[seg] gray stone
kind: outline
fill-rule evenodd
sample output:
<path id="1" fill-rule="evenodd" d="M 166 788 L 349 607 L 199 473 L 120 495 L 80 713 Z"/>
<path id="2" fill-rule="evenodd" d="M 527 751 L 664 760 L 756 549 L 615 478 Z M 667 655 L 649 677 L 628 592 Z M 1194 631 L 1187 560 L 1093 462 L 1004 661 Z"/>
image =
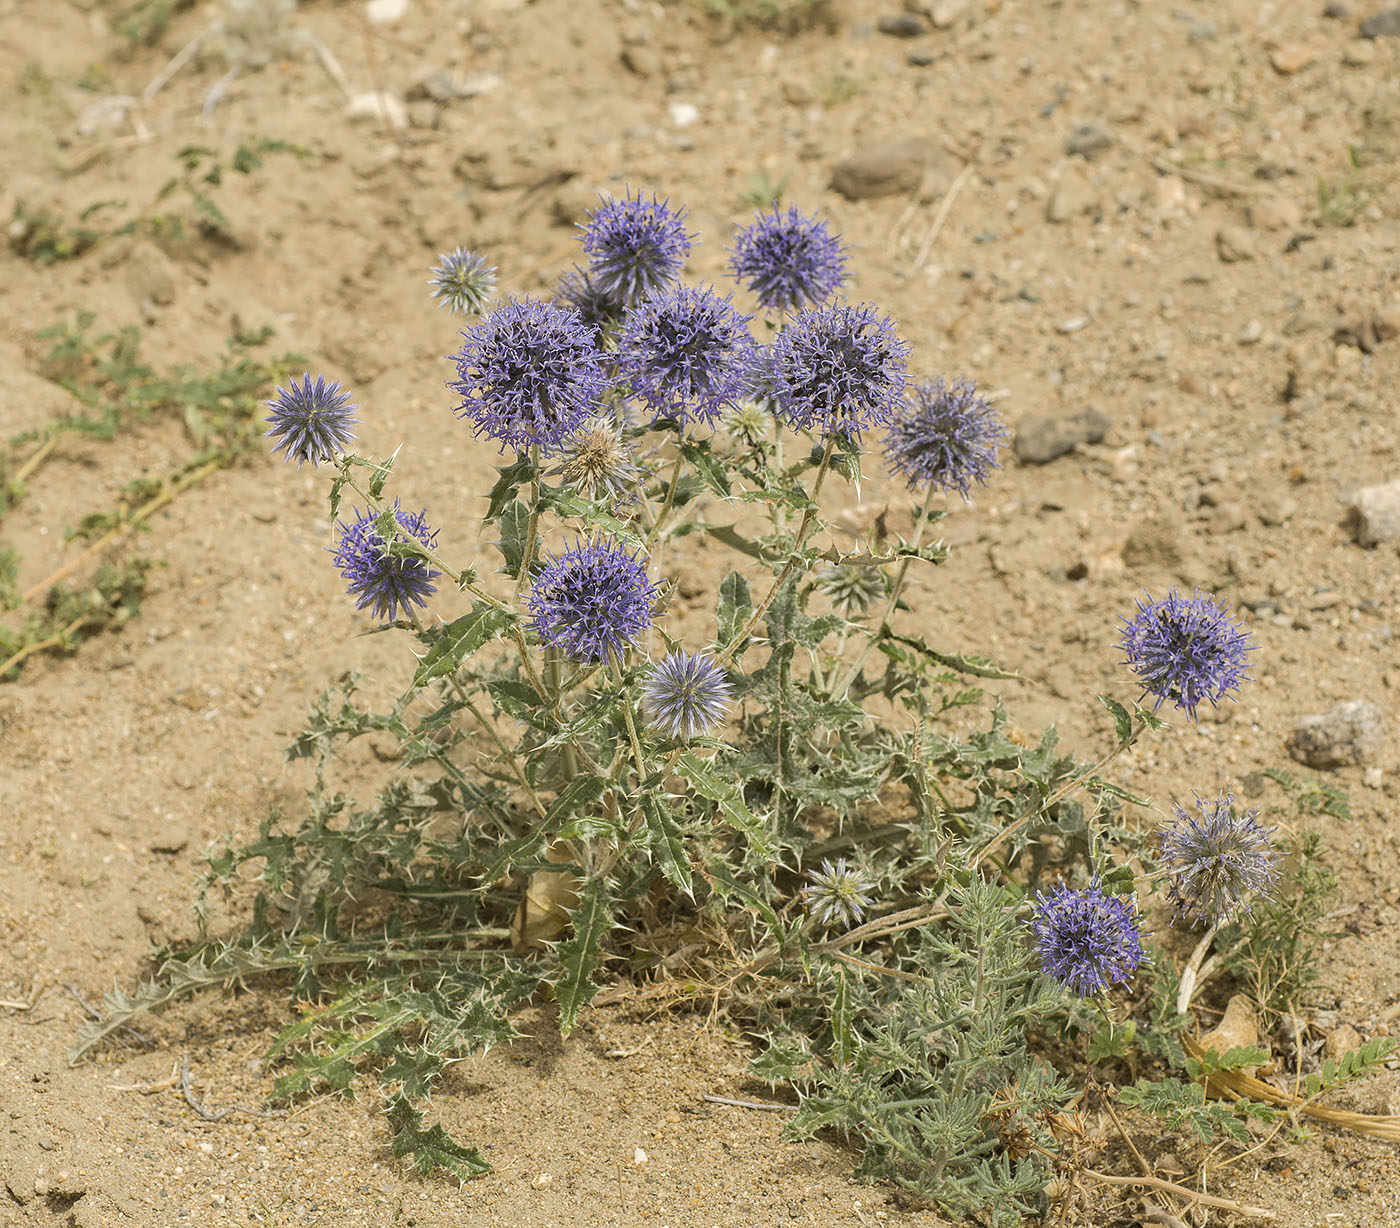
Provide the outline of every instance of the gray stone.
<path id="1" fill-rule="evenodd" d="M 1089 408 L 1069 417 L 1036 416 L 1022 422 L 1015 435 L 1013 449 L 1018 459 L 1024 464 L 1044 464 L 1070 452 L 1082 444 L 1095 444 L 1102 441 L 1113 424 L 1109 414 L 1094 408 Z"/>
<path id="2" fill-rule="evenodd" d="M 1348 524 L 1356 541 L 1364 547 L 1372 547 L 1385 542 L 1400 540 L 1400 478 L 1387 483 L 1363 488 L 1356 491 L 1348 507 Z"/>
<path id="3" fill-rule="evenodd" d="M 1383 11 L 1363 21 L 1360 26 L 1360 33 L 1364 38 L 1373 39 L 1381 37 L 1400 37 L 1400 7 Z"/>
<path id="4" fill-rule="evenodd" d="M 882 144 L 852 156 L 834 167 L 831 178 L 831 187 L 849 200 L 855 201 L 911 192 L 918 188 L 933 150 L 929 142 L 918 138 L 911 138 Z"/>
<path id="5" fill-rule="evenodd" d="M 621 61 L 624 67 L 637 76 L 646 79 L 656 76 L 661 70 L 660 60 L 655 51 L 644 45 L 627 46 L 621 53 Z"/>
<path id="6" fill-rule="evenodd" d="M 903 38 L 915 38 L 927 33 L 927 25 L 916 16 L 905 14 L 901 15 L 881 17 L 877 24 L 878 32 L 892 37 Z"/>
<path id="7" fill-rule="evenodd" d="M 1294 759 L 1311 767 L 1322 768 L 1359 764 L 1382 743 L 1384 716 L 1380 708 L 1366 700 L 1356 699 L 1339 703 L 1325 714 L 1306 716 L 1300 719 L 1287 740 L 1287 749 Z"/>
<path id="8" fill-rule="evenodd" d="M 1068 155 L 1092 158 L 1115 144 L 1114 134 L 1103 126 L 1092 122 L 1078 125 L 1066 139 L 1065 150 Z"/>

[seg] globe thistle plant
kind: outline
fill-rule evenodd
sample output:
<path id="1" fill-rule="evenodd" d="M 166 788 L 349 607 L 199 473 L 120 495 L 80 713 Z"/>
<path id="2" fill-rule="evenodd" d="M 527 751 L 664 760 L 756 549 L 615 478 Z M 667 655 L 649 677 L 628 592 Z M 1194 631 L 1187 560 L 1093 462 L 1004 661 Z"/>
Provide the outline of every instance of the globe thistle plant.
<path id="1" fill-rule="evenodd" d="M 808 911 L 819 924 L 826 926 L 837 924 L 849 928 L 859 924 L 872 901 L 870 897 L 873 887 L 863 879 L 858 869 L 848 864 L 844 857 L 833 863 L 825 858 L 820 868 L 809 871 L 810 884 L 802 892 Z"/>
<path id="2" fill-rule="evenodd" d="M 1245 680 L 1246 654 L 1250 649 L 1245 631 L 1230 619 L 1227 606 L 1197 591 L 1185 599 L 1173 589 L 1163 601 L 1139 600 L 1137 615 L 1123 623 L 1120 642 L 1128 664 L 1146 693 L 1157 696 L 1156 706 L 1169 699 L 1193 721 L 1199 704 L 1205 700 L 1216 706 Z"/>
<path id="3" fill-rule="evenodd" d="M 588 258 L 588 275 L 605 295 L 627 307 L 675 282 L 692 244 L 684 224 L 685 209 L 672 210 L 668 201 L 645 200 L 640 193 L 634 198 L 629 191 L 622 199 L 608 199 L 592 212 L 580 238 Z"/>
<path id="4" fill-rule="evenodd" d="M 1173 804 L 1173 821 L 1162 834 L 1162 862 L 1168 874 L 1168 898 L 1175 904 L 1177 917 L 1216 926 L 1250 911 L 1253 897 L 1269 895 L 1278 879 L 1278 864 L 1283 854 L 1271 841 L 1273 830 L 1258 823 L 1258 809 L 1236 812 L 1232 795 L 1224 791 L 1214 798 L 1195 798 L 1196 815 L 1178 804 Z"/>
<path id="5" fill-rule="evenodd" d="M 652 669 L 644 684 L 641 696 L 642 710 L 650 725 L 673 738 L 686 741 L 707 733 L 725 719 L 733 690 L 722 668 L 709 656 L 676 650 Z"/>
<path id="6" fill-rule="evenodd" d="M 905 392 L 908 343 L 898 337 L 890 317 L 880 315 L 873 306 L 840 303 L 804 311 L 770 346 L 771 370 L 767 375 L 778 414 L 795 429 L 812 431 L 825 439 L 833 436 L 858 437 L 862 431 L 886 424 L 898 409 Z"/>
<path id="7" fill-rule="evenodd" d="M 775 204 L 771 214 L 758 214 L 753 224 L 737 234 L 730 264 L 735 279 L 755 294 L 761 306 L 771 309 L 796 311 L 807 306 L 819 306 L 845 282 L 845 257 L 839 240 L 830 233 L 825 222 L 802 215 L 794 206 L 781 213 Z"/>
<path id="8" fill-rule="evenodd" d="M 433 288 L 433 297 L 438 300 L 439 305 L 459 314 L 476 313 L 482 311 L 496 284 L 497 272 L 495 268 L 487 265 L 485 258 L 464 248 L 457 248 L 450 253 L 440 256 L 438 265 L 433 268 L 429 283 Z"/>
<path id="9" fill-rule="evenodd" d="M 562 478 L 567 486 L 587 499 L 617 501 L 633 497 L 645 474 L 642 468 L 636 464 L 631 450 L 624 439 L 622 427 L 613 419 L 600 416 L 585 424 L 581 430 L 565 438 L 559 446 L 559 462 L 548 474 Z"/>
<path id="10" fill-rule="evenodd" d="M 1097 877 L 1086 890 L 1072 890 L 1062 884 L 1049 893 L 1036 893 L 1030 924 L 1046 974 L 1083 998 L 1130 979 L 1144 959 L 1135 904 L 1124 897 L 1104 894 Z"/>
<path id="11" fill-rule="evenodd" d="M 580 542 L 562 554 L 546 558 L 526 599 L 534 627 L 542 642 L 572 659 L 593 664 L 618 659 L 651 624 L 651 608 L 656 589 L 647 578 L 646 563 L 615 542 L 600 539 Z"/>
<path id="12" fill-rule="evenodd" d="M 355 437 L 353 427 L 360 421 L 351 413 L 356 407 L 339 383 L 329 382 L 319 374 L 313 382 L 308 373 L 304 373 L 300 384 L 293 378 L 286 389 L 278 387 L 274 398 L 267 403 L 270 414 L 264 421 L 270 424 L 266 436 L 277 441 L 272 452 L 284 451 L 286 461 L 296 460 L 298 468 L 307 460 L 314 465 L 334 460 L 337 455 L 348 450 Z"/>
<path id="13" fill-rule="evenodd" d="M 1006 440 L 1008 432 L 989 403 L 977 395 L 971 382 L 957 381 L 949 384 L 940 378 L 915 383 L 890 420 L 884 451 L 892 469 L 906 480 L 910 489 L 955 490 L 968 500 L 973 483 L 984 486 L 992 469 L 1000 468 L 996 453 Z"/>
<path id="14" fill-rule="evenodd" d="M 756 346 L 746 326 L 752 317 L 738 313 L 727 296 L 721 297 L 709 289 L 680 286 L 649 298 L 631 310 L 625 318 L 618 346 L 618 362 L 634 396 L 652 412 L 655 420 L 711 423 L 723 411 L 733 407 L 747 388 L 748 372 Z"/>
<path id="15" fill-rule="evenodd" d="M 380 530 L 376 513 L 367 510 L 350 523 L 338 523 L 339 539 L 333 552 L 335 566 L 340 570 L 359 609 L 370 609 L 376 619 L 391 621 L 396 619 L 400 610 L 407 616 L 417 607 L 423 607 L 436 588 L 433 581 L 441 574 L 420 557 L 392 553 Z M 402 511 L 396 500 L 392 513 L 401 531 L 428 549 L 434 548 L 437 531 L 428 527 L 425 510 L 410 514 Z"/>
<path id="16" fill-rule="evenodd" d="M 505 447 L 524 449 L 532 445 L 550 453 L 568 436 L 578 431 L 594 413 L 611 385 L 597 341 L 576 310 L 547 301 L 512 298 L 462 333 L 465 342 L 453 357 L 460 377 L 448 384 L 462 399 L 457 409 L 458 416 L 474 423 L 477 435 L 486 435 Z"/>

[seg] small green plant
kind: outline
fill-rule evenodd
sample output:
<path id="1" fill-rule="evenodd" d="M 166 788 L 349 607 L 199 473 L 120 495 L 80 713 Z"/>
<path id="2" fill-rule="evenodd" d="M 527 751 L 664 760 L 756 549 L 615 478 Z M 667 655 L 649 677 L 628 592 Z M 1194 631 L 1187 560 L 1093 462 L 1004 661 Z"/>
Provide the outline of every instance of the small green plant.
<path id="1" fill-rule="evenodd" d="M 792 176 L 788 172 L 775 182 L 770 172 L 765 170 L 749 176 L 747 188 L 740 195 L 740 203 L 757 208 L 764 208 L 778 205 Z"/>
<path id="2" fill-rule="evenodd" d="M 175 16 L 195 7 L 196 0 L 138 0 L 114 16 L 112 23 L 114 29 L 131 42 L 153 45 L 159 41 Z"/>
<path id="3" fill-rule="evenodd" d="M 1319 176 L 1317 183 L 1317 207 L 1318 217 L 1323 226 L 1348 227 L 1355 225 L 1371 198 L 1361 187 L 1362 157 L 1361 147 L 1352 144 L 1348 148 L 1349 169 L 1343 177 L 1330 183 Z"/>

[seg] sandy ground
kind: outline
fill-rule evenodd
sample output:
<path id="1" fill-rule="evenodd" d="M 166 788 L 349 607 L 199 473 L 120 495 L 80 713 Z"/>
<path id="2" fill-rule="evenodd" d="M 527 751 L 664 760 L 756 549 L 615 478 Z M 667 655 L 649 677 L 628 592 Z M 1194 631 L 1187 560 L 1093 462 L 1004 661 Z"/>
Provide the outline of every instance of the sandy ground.
<path id="1" fill-rule="evenodd" d="M 0 431 L 7 437 L 74 407 L 42 374 L 39 329 L 87 309 L 104 328 L 138 324 L 150 363 L 211 363 L 232 333 L 272 325 L 271 350 L 294 350 L 356 393 L 368 452 L 405 445 L 397 481 L 465 555 L 494 454 L 454 421 L 444 385 L 455 325 L 424 301 L 433 256 L 460 243 L 492 254 L 508 290 L 541 291 L 574 259 L 573 226 L 599 192 L 643 184 L 688 205 L 700 240 L 689 273 L 716 282 L 752 176 L 787 179 L 786 200 L 825 212 L 853 248 L 853 297 L 880 302 L 914 344 L 918 371 L 975 378 L 1018 424 L 1099 410 L 1112 420 L 1102 438 L 1044 465 L 1015 463 L 944 523 L 955 556 L 913 590 L 911 620 L 949 650 L 987 653 L 1030 680 L 1001 688 L 1017 724 L 1032 731 L 1053 720 L 1082 756 L 1104 750 L 1110 733 L 1092 691 L 1133 698 L 1113 650 L 1114 625 L 1144 588 L 1224 584 L 1255 635 L 1254 681 L 1222 716 L 1151 739 L 1119 765 L 1124 784 L 1165 803 L 1291 763 L 1283 743 L 1298 718 L 1361 697 L 1383 709 L 1385 738 L 1361 763 L 1330 774 L 1352 795 L 1353 820 L 1320 819 L 1351 912 L 1347 935 L 1328 945 L 1325 991 L 1304 1011 L 1315 1034 L 1381 1032 L 1400 993 L 1396 545 L 1357 546 L 1344 521 L 1353 490 L 1396 478 L 1400 339 L 1337 340 L 1400 301 L 1400 38 L 1359 38 L 1369 7 L 1327 18 L 1320 1 L 1199 5 L 979 0 L 906 39 L 880 29 L 898 3 L 846 0 L 774 29 L 732 30 L 689 5 L 595 0 L 414 0 L 396 24 L 367 27 L 358 4 L 304 3 L 289 24 L 329 47 L 355 93 L 380 89 L 406 102 L 402 132 L 347 115 L 345 98 L 304 42 L 291 40 L 236 77 L 207 121 L 200 107 L 238 47 L 216 32 L 153 99 L 93 108 L 110 94 L 134 98 L 221 9 L 182 10 L 154 46 L 134 44 L 113 27 L 125 10 L 89 0 L 0 0 L 0 213 L 152 201 L 182 148 L 276 137 L 306 148 L 218 187 L 233 242 L 116 237 L 53 267 L 0 254 Z M 228 831 L 247 833 L 274 806 L 295 813 L 308 778 L 280 758 L 313 696 L 349 668 L 365 673 L 370 697 L 396 693 L 407 663 L 389 637 L 367 637 L 331 566 L 321 479 L 256 457 L 182 494 L 133 547 L 158 561 L 140 617 L 66 658 L 34 658 L 0 701 L 0 1224 L 663 1225 L 704 1228 L 938 1223 L 848 1179 L 853 1158 L 833 1143 L 785 1144 L 780 1113 L 722 1107 L 701 1097 L 771 1098 L 745 1074 L 749 1043 L 716 1022 L 624 1004 L 594 1011 L 563 1046 L 546 1011 L 523 1019 L 533 1039 L 457 1067 L 436 1103 L 444 1121 L 492 1157 L 497 1171 L 463 1189 L 409 1178 L 392 1160 L 369 1081 L 359 1102 L 315 1100 L 276 1120 L 241 1111 L 203 1122 L 168 1077 L 184 1061 L 207 1106 L 259 1108 L 272 1080 L 261 1055 L 286 1008 L 263 991 L 188 1003 L 75 1070 L 64 1062 L 84 1007 L 140 973 L 149 944 L 188 938 L 200 852 Z M 1273 1146 L 1221 1171 L 1211 1185 L 1302 1228 L 1397 1225 L 1395 1147 L 1323 1132 L 1306 1143 Z M 28 586 L 78 551 L 63 531 L 138 475 L 165 473 L 191 450 L 180 423 L 154 420 L 107 442 L 65 441 L 0 528 Z M 831 189 L 832 168 L 857 150 L 919 140 L 912 190 L 853 202 Z M 1400 1077 L 1392 1069 L 1337 1098 L 1349 1108 L 1400 1113 Z M 875 479 L 849 521 L 907 506 L 903 491 Z M 1095 1223 L 1140 1223 L 1132 1197 L 1098 1200 Z M 676 556 L 704 603 L 705 559 Z"/>

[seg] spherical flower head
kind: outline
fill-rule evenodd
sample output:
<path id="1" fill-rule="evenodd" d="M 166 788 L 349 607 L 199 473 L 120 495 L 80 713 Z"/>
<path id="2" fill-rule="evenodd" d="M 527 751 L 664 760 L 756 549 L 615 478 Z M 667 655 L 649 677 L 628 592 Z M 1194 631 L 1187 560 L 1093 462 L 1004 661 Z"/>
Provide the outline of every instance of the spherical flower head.
<path id="1" fill-rule="evenodd" d="M 816 588 L 829 598 L 834 612 L 847 619 L 862 613 L 886 594 L 886 583 L 884 575 L 878 567 L 849 564 L 834 564 L 819 568 L 815 577 Z"/>
<path id="2" fill-rule="evenodd" d="M 273 448 L 273 453 L 283 449 L 287 461 L 295 459 L 299 468 L 306 460 L 315 465 L 333 460 L 337 454 L 347 451 L 354 438 L 353 428 L 359 421 L 351 412 L 356 408 L 338 383 L 329 382 L 319 374 L 313 383 L 308 373 L 304 373 L 300 384 L 293 378 L 287 389 L 277 387 L 276 396 L 266 404 L 271 412 L 265 420 L 270 425 L 266 435 L 278 441 Z"/>
<path id="3" fill-rule="evenodd" d="M 847 928 L 857 925 L 872 902 L 869 894 L 874 888 L 863 880 L 857 868 L 849 865 L 845 858 L 839 858 L 835 864 L 825 858 L 820 868 L 809 871 L 810 884 L 801 891 L 808 909 L 818 923 L 827 926 L 838 923 Z"/>
<path id="4" fill-rule="evenodd" d="M 348 583 L 348 593 L 356 599 L 357 609 L 370 608 L 376 619 L 393 621 L 401 608 L 407 616 L 414 607 L 424 606 L 436 587 L 433 581 L 441 574 L 420 557 L 393 555 L 379 530 L 375 511 L 367 510 L 350 523 L 338 523 L 339 540 L 334 552 L 334 563 Z M 437 532 L 426 523 L 426 510 L 411 514 L 402 511 L 396 501 L 392 512 L 401 531 L 431 550 L 434 546 Z"/>
<path id="5" fill-rule="evenodd" d="M 645 562 L 614 542 L 602 539 L 580 542 L 566 553 L 548 557 L 536 576 L 526 602 L 541 641 L 573 660 L 595 663 L 616 659 L 650 626 L 655 587 L 648 580 Z"/>
<path id="6" fill-rule="evenodd" d="M 591 500 L 618 501 L 634 497 L 645 474 L 635 461 L 618 422 L 610 417 L 598 417 L 585 424 L 580 431 L 564 439 L 559 446 L 559 464 L 549 471 L 550 476 L 559 476 L 570 489 Z"/>
<path id="7" fill-rule="evenodd" d="M 737 234 L 730 265 L 735 279 L 755 293 L 764 308 L 795 311 L 824 303 L 845 281 L 845 257 L 839 240 L 830 233 L 825 222 L 802 215 L 794 206 L 780 213 L 775 203 L 772 214 L 758 214 L 753 224 Z"/>
<path id="8" fill-rule="evenodd" d="M 1045 973 L 1082 997 L 1087 997 L 1113 984 L 1128 981 L 1143 961 L 1139 923 L 1134 904 L 1124 897 L 1105 895 L 1096 877 L 1087 889 L 1075 891 L 1063 885 L 1048 893 L 1036 893 L 1030 926 L 1036 940 Z"/>
<path id="9" fill-rule="evenodd" d="M 961 380 L 948 384 L 941 378 L 915 383 L 889 423 L 884 450 L 892 469 L 906 480 L 910 489 L 956 490 L 966 501 L 974 484 L 985 485 L 992 469 L 1000 468 L 996 452 L 1006 442 L 1008 432 L 989 403 L 977 395 L 972 384 Z"/>
<path id="10" fill-rule="evenodd" d="M 485 258 L 464 248 L 457 248 L 450 253 L 440 256 L 438 265 L 433 268 L 429 283 L 433 288 L 433 297 L 439 301 L 439 305 L 459 314 L 480 313 L 497 282 L 497 270 L 487 264 Z"/>
<path id="11" fill-rule="evenodd" d="M 684 224 L 685 209 L 671 210 L 669 201 L 645 200 L 640 193 L 634 198 L 629 190 L 623 199 L 607 199 L 591 213 L 580 240 L 589 259 L 589 274 L 604 293 L 624 305 L 631 305 L 675 282 L 692 244 Z"/>
<path id="12" fill-rule="evenodd" d="M 756 346 L 747 326 L 752 316 L 737 313 L 730 299 L 703 287 L 678 286 L 644 301 L 627 312 L 618 342 L 618 363 L 636 399 L 646 406 L 657 420 L 712 422 L 720 413 L 733 407 L 745 392 Z"/>
<path id="13" fill-rule="evenodd" d="M 771 369 L 766 374 L 778 414 L 796 429 L 813 431 L 825 438 L 837 435 L 855 437 L 865 430 L 887 423 L 897 410 L 905 393 L 908 344 L 897 336 L 892 321 L 867 304 L 838 303 L 805 311 L 768 346 Z"/>
<path id="14" fill-rule="evenodd" d="M 1173 591 L 1162 601 L 1138 600 L 1138 614 L 1123 624 L 1120 643 L 1126 660 L 1146 693 L 1157 696 L 1157 707 L 1168 698 L 1194 721 L 1197 707 L 1204 699 L 1214 706 L 1246 680 L 1246 653 L 1251 650 L 1244 630 L 1229 618 L 1228 607 L 1197 591 L 1188 599 Z"/>
<path id="15" fill-rule="evenodd" d="M 650 725 L 676 739 L 687 741 L 708 732 L 725 719 L 732 693 L 732 688 L 722 668 L 711 658 L 703 654 L 690 654 L 679 650 L 672 653 L 650 671 L 640 696 L 642 709 Z"/>
<path id="16" fill-rule="evenodd" d="M 598 338 L 621 317 L 624 309 L 620 301 L 604 291 L 586 270 L 576 267 L 562 275 L 554 290 L 554 299 L 575 310 L 586 325 Z"/>
<path id="17" fill-rule="evenodd" d="M 464 343 L 454 358 L 460 379 L 448 383 L 462 398 L 456 414 L 475 424 L 476 434 L 490 437 L 505 446 L 523 450 L 533 445 L 549 452 L 592 417 L 611 384 L 597 339 L 573 309 L 550 302 L 512 298 L 462 333 Z"/>
<path id="18" fill-rule="evenodd" d="M 1196 796 L 1196 814 L 1174 803 L 1174 819 L 1162 834 L 1162 861 L 1168 872 L 1168 896 L 1176 906 L 1176 916 L 1214 926 L 1250 911 L 1253 897 L 1268 896 L 1278 880 L 1278 864 L 1283 854 L 1271 842 L 1273 829 L 1260 826 L 1257 808 L 1236 813 L 1230 793 L 1224 792 L 1211 799 Z"/>

